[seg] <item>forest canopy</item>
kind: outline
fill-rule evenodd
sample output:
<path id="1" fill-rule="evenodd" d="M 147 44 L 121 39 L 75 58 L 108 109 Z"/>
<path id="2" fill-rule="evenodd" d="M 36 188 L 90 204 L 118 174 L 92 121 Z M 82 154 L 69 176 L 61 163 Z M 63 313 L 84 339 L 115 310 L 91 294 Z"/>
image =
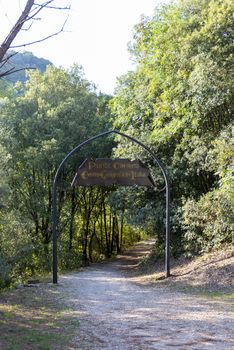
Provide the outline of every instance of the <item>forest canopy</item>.
<path id="1" fill-rule="evenodd" d="M 112 111 L 115 115 L 114 126 L 120 130 L 147 142 L 168 168 L 172 186 L 172 209 L 173 215 L 172 224 L 174 247 L 177 252 L 185 250 L 190 255 L 233 240 L 233 166 L 234 162 L 233 141 L 233 26 L 233 15 L 232 0 L 212 1 L 202 0 L 196 1 L 182 0 L 158 7 L 152 19 L 144 18 L 135 28 L 134 39 L 130 47 L 131 54 L 136 63 L 136 70 L 121 77 L 111 104 Z M 137 149 L 118 147 L 116 154 L 137 155 Z M 162 213 L 161 204 L 152 202 L 152 206 L 159 217 Z M 155 227 L 157 233 L 160 229 Z"/>

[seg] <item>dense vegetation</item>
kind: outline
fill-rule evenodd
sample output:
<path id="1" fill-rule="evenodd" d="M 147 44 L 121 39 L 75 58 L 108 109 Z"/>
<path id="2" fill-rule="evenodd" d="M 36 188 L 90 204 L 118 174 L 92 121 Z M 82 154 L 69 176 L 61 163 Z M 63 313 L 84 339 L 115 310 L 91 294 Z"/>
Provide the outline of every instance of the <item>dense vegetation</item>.
<path id="1" fill-rule="evenodd" d="M 29 79 L 26 84 L 18 83 L 6 93 L 6 89 L 1 93 L 6 96 L 1 98 L 1 157 L 2 161 L 1 192 L 1 214 L 0 241 L 1 245 L 0 258 L 1 283 L 5 284 L 20 276 L 24 278 L 42 271 L 49 271 L 51 267 L 51 193 L 53 179 L 58 166 L 67 153 L 79 143 L 92 135 L 110 127 L 108 104 L 110 97 L 103 95 L 97 95 L 93 86 L 84 79 L 82 69 L 75 65 L 69 72 L 49 66 L 43 75 L 38 71 L 29 73 Z M 110 205 L 112 188 L 71 188 L 71 182 L 78 166 L 84 161 L 85 157 L 110 157 L 113 143 L 113 139 L 107 139 L 88 146 L 71 159 L 62 173 L 58 191 L 58 205 L 60 221 L 59 254 L 59 269 L 71 269 L 103 256 L 109 257 L 114 253 L 121 250 L 122 246 L 135 240 L 138 234 L 137 230 L 126 227 L 123 232 L 123 216 L 118 219 Z"/>
<path id="2" fill-rule="evenodd" d="M 233 162 L 234 158 L 233 147 L 233 16 L 232 1 L 205 0 L 193 1 L 185 0 L 158 8 L 153 19 L 144 18 L 135 28 L 134 40 L 130 48 L 133 57 L 136 63 L 136 70 L 120 78 L 116 94 L 112 101 L 112 110 L 116 113 L 115 126 L 128 133 L 148 142 L 167 167 L 172 182 L 172 208 L 173 216 L 172 225 L 174 248 L 177 252 L 186 250 L 187 254 L 193 254 L 225 242 L 231 242 L 233 238 Z M 137 156 L 139 150 L 125 149 L 124 145 L 118 149 L 118 154 L 129 154 Z M 152 201 L 152 207 L 157 215 L 161 215 L 161 201 Z M 159 232 L 160 228 L 156 226 L 154 231 Z"/>
<path id="3" fill-rule="evenodd" d="M 162 161 L 168 170 L 172 188 L 172 253 L 192 255 L 222 244 L 232 242 L 234 229 L 232 212 L 234 203 L 233 184 L 233 142 L 233 33 L 232 0 L 182 0 L 157 8 L 152 18 L 144 18 L 136 27 L 130 51 L 136 65 L 136 69 L 119 78 L 115 96 L 98 95 L 92 85 L 84 79 L 82 70 L 76 65 L 69 72 L 49 66 L 43 74 L 38 71 L 30 72 L 28 82 L 7 88 L 1 81 L 0 88 L 1 96 L 0 105 L 1 113 L 0 154 L 2 166 L 0 170 L 0 286 L 42 271 L 51 270 L 51 185 L 57 167 L 65 155 L 81 141 L 101 131 L 117 128 L 149 145 Z M 123 246 L 140 238 L 142 233 L 156 235 L 159 248 L 164 240 L 165 199 L 163 178 L 159 170 L 144 151 L 122 139 L 105 138 L 100 142 L 93 142 L 70 160 L 62 174 L 58 192 L 60 224 L 59 247 L 59 269 L 70 269 L 104 256 L 108 257 L 121 250 Z M 142 159 L 151 168 L 157 183 L 157 189 L 113 188 L 71 188 L 70 184 L 77 167 L 87 155 L 94 158 L 116 156 Z"/>

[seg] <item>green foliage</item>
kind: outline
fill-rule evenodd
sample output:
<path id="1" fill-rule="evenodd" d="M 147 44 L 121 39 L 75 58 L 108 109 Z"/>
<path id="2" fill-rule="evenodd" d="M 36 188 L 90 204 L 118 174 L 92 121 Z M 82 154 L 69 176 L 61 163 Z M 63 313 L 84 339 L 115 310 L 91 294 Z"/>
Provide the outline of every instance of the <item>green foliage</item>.
<path id="1" fill-rule="evenodd" d="M 234 231 L 233 208 L 234 202 L 232 197 L 225 192 L 220 190 L 212 191 L 201 197 L 199 201 L 187 200 L 183 208 L 183 227 L 185 231 L 184 240 L 185 238 L 185 248 L 188 255 L 194 254 L 211 250 L 214 247 L 218 247 L 225 243 L 232 243 L 234 238 Z"/>
<path id="2" fill-rule="evenodd" d="M 74 344 L 72 340 L 77 333 L 77 329 L 79 326 L 79 313 L 68 308 L 63 297 L 59 293 L 59 298 L 57 291 L 46 284 L 41 285 L 36 288 L 21 288 L 1 293 L 0 312 L 1 316 L 0 321 L 1 332 L 0 345 L 2 349 L 11 350 L 19 350 L 28 348 L 33 349 L 49 350 L 56 349 L 72 348 Z M 13 330 L 17 337 L 12 335 Z"/>
<path id="3" fill-rule="evenodd" d="M 0 137 L 0 156 L 4 165 L 2 181 L 0 185 L 0 190 L 6 193 L 6 202 L 2 201 L 2 208 L 0 220 L 0 252 L 3 252 L 2 264 L 8 264 L 10 281 L 24 280 L 33 275 L 51 269 L 52 241 L 51 211 L 52 207 L 52 184 L 57 168 L 66 155 L 77 145 L 95 134 L 111 128 L 108 104 L 111 97 L 101 94 L 97 95 L 92 84 L 85 80 L 81 67 L 75 66 L 68 71 L 48 66 L 43 75 L 38 71 L 31 72 L 26 84 L 16 84 L 12 93 L 2 98 L 0 123 L 2 131 Z M 116 215 L 115 208 L 111 208 L 109 197 L 115 188 L 71 188 L 71 183 L 77 168 L 86 158 L 110 157 L 114 142 L 112 137 L 107 137 L 100 142 L 95 141 L 83 148 L 67 162 L 58 184 L 57 199 L 59 222 L 59 270 L 74 269 L 105 256 L 109 257 L 118 252 L 141 236 L 136 228 L 132 228 L 126 224 L 121 212 Z"/>
<path id="4" fill-rule="evenodd" d="M 213 141 L 213 147 L 209 154 L 210 158 L 210 162 L 211 166 L 219 177 L 219 186 L 223 189 L 230 195 L 232 194 L 232 189 L 234 186 L 234 127 L 234 123 L 230 123 L 230 125 L 222 130 L 218 138 Z"/>
<path id="5" fill-rule="evenodd" d="M 39 269 L 37 260 L 35 256 L 35 250 L 31 238 L 28 234 L 32 228 L 32 224 L 26 220 L 23 220 L 17 211 L 9 208 L 9 201 L 8 204 L 8 208 L 2 209 L 0 217 L 0 253 L 1 257 L 0 282 L 2 286 L 23 280 L 30 276 L 38 269 Z M 5 270 L 3 267 L 5 264 Z"/>
<path id="6" fill-rule="evenodd" d="M 26 85 L 19 84 L 15 86 L 15 93 L 5 98 L 1 106 L 1 116 L 0 155 L 4 167 L 0 187 L 2 193 L 8 192 L 1 204 L 2 212 L 0 232 L 1 250 L 11 266 L 11 279 L 25 278 L 41 270 L 49 270 L 51 266 L 51 220 L 52 182 L 57 168 L 63 158 L 78 144 L 103 128 L 103 124 L 108 124 L 107 115 L 105 107 L 105 96 L 98 97 L 90 83 L 84 79 L 82 69 L 75 65 L 69 72 L 49 66 L 43 75 L 39 71 L 31 72 Z M 72 212 L 72 217 L 68 218 L 71 202 L 71 190 L 70 185 L 78 164 L 82 162 L 85 154 L 81 151 L 77 158 L 68 163 L 62 176 L 58 191 L 58 203 L 61 220 L 61 232 L 67 232 L 71 226 L 77 211 L 78 195 L 74 205 L 77 209 Z M 102 145 L 96 145 L 86 151 L 95 157 L 105 146 L 109 149 L 108 140 Z M 70 230 L 71 240 L 75 239 L 75 233 Z M 4 210 L 8 211 L 7 215 Z"/>
<path id="7" fill-rule="evenodd" d="M 231 0 L 218 1 L 214 0 L 193 1 L 189 0 L 179 0 L 157 8 L 152 19 L 145 18 L 135 27 L 134 40 L 130 47 L 130 51 L 136 63 L 136 69 L 119 79 L 115 95 L 110 104 L 112 111 L 115 115 L 114 124 L 123 131 L 147 143 L 162 161 L 168 170 L 172 185 L 172 241 L 177 250 L 189 249 L 192 253 L 200 251 L 204 245 L 213 246 L 225 240 L 229 242 L 232 238 L 232 231 L 230 224 L 231 210 L 224 216 L 222 207 L 232 209 L 233 205 L 227 194 L 232 191 L 233 181 L 233 144 L 231 140 L 233 113 L 233 9 Z M 155 212 L 160 218 L 155 228 L 158 236 L 161 230 L 160 223 L 164 217 L 164 198 L 159 196 L 157 202 L 152 202 L 148 220 Z M 117 155 L 145 158 L 137 147 L 128 147 L 122 142 L 115 151 Z M 208 207 L 220 200 L 220 206 L 215 213 L 208 212 Z M 199 216 L 207 215 L 204 225 L 200 225 Z M 215 228 L 211 224 L 211 216 L 215 217 Z M 138 212 L 135 217 L 136 223 L 139 219 Z M 161 184 L 162 180 L 157 174 L 157 179 Z M 190 217 L 190 207 L 194 209 Z M 203 208 L 206 214 L 202 215 Z M 195 245 L 191 245 L 192 239 Z"/>
<path id="8" fill-rule="evenodd" d="M 234 222 L 233 218 L 234 196 L 233 190 L 234 186 L 234 174 L 233 170 L 234 158 L 234 149 L 233 122 L 228 127 L 223 129 L 218 138 L 213 141 L 211 150 L 208 154 L 210 167 L 215 171 L 219 179 L 217 189 L 211 190 L 196 201 L 192 199 L 187 200 L 183 208 L 183 227 L 185 231 L 185 245 L 186 251 L 196 253 L 208 250 L 215 246 L 219 246 L 224 242 L 232 243 L 234 239 Z"/>
<path id="9" fill-rule="evenodd" d="M 172 186 L 171 219 L 173 254 L 177 255 L 185 251 L 189 256 L 233 240 L 232 210 L 234 205 L 233 190 L 233 100 L 233 15 L 231 0 L 178 0 L 166 5 L 160 5 L 152 18 L 143 18 L 136 27 L 130 51 L 136 64 L 136 69 L 119 78 L 115 96 L 97 95 L 94 86 L 84 78 L 82 68 L 76 65 L 67 71 L 49 65 L 43 74 L 38 71 L 29 72 L 27 81 L 8 88 L 5 81 L 0 83 L 0 157 L 2 166 L 0 172 L 0 263 L 5 273 L 2 277 L 2 286 L 18 278 L 25 278 L 39 271 L 49 270 L 51 265 L 51 187 L 56 170 L 62 159 L 79 143 L 100 132 L 116 128 L 148 145 L 167 168 Z M 59 269 L 73 269 L 92 261 L 118 253 L 129 244 L 147 234 L 156 236 L 161 252 L 165 235 L 165 202 L 164 181 L 161 171 L 144 150 L 128 140 L 112 135 L 93 142 L 80 149 L 79 153 L 70 158 L 61 174 L 57 192 L 59 222 Z M 71 188 L 70 184 L 77 168 L 85 158 L 111 157 L 111 148 L 115 148 L 112 156 L 140 159 L 150 168 L 157 185 L 155 189 L 133 188 Z"/>
<path id="10" fill-rule="evenodd" d="M 0 289 L 3 288 L 7 287 L 10 285 L 11 281 L 10 273 L 11 271 L 11 267 L 6 256 L 1 252 L 0 253 Z"/>

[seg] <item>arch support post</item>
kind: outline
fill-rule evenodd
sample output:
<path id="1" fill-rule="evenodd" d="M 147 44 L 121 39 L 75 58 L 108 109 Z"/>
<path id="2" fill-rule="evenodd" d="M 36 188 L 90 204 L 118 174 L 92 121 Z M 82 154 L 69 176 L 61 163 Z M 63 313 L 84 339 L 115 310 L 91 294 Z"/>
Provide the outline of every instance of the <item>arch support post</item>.
<path id="1" fill-rule="evenodd" d="M 53 283 L 56 284 L 57 284 L 58 280 L 57 265 L 57 236 L 58 228 L 57 209 L 57 196 L 56 191 L 57 183 L 57 179 L 55 179 L 53 184 L 52 195 L 52 232 L 53 252 Z"/>
<path id="2" fill-rule="evenodd" d="M 167 279 L 170 275 L 170 187 L 169 182 L 166 187 L 166 230 L 165 235 L 166 233 L 165 240 L 165 276 Z"/>

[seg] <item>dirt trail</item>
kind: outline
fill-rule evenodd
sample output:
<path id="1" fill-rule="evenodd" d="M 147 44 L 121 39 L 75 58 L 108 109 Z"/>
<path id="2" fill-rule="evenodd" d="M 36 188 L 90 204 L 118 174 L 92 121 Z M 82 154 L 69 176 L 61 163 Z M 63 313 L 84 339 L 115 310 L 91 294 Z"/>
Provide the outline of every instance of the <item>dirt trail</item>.
<path id="1" fill-rule="evenodd" d="M 222 307 L 217 303 L 168 289 L 166 287 L 137 285 L 124 270 L 137 263 L 140 257 L 145 254 L 153 243 L 152 241 L 135 246 L 133 250 L 111 262 L 102 264 L 96 264 L 78 273 L 60 277 L 60 288 L 66 296 L 67 303 L 73 308 L 81 311 L 80 318 L 80 324 L 75 342 L 74 349 L 87 350 L 121 350 L 180 349 L 203 350 L 210 349 L 215 350 L 234 349 L 233 328 L 234 330 L 233 313 L 228 307 Z"/>

